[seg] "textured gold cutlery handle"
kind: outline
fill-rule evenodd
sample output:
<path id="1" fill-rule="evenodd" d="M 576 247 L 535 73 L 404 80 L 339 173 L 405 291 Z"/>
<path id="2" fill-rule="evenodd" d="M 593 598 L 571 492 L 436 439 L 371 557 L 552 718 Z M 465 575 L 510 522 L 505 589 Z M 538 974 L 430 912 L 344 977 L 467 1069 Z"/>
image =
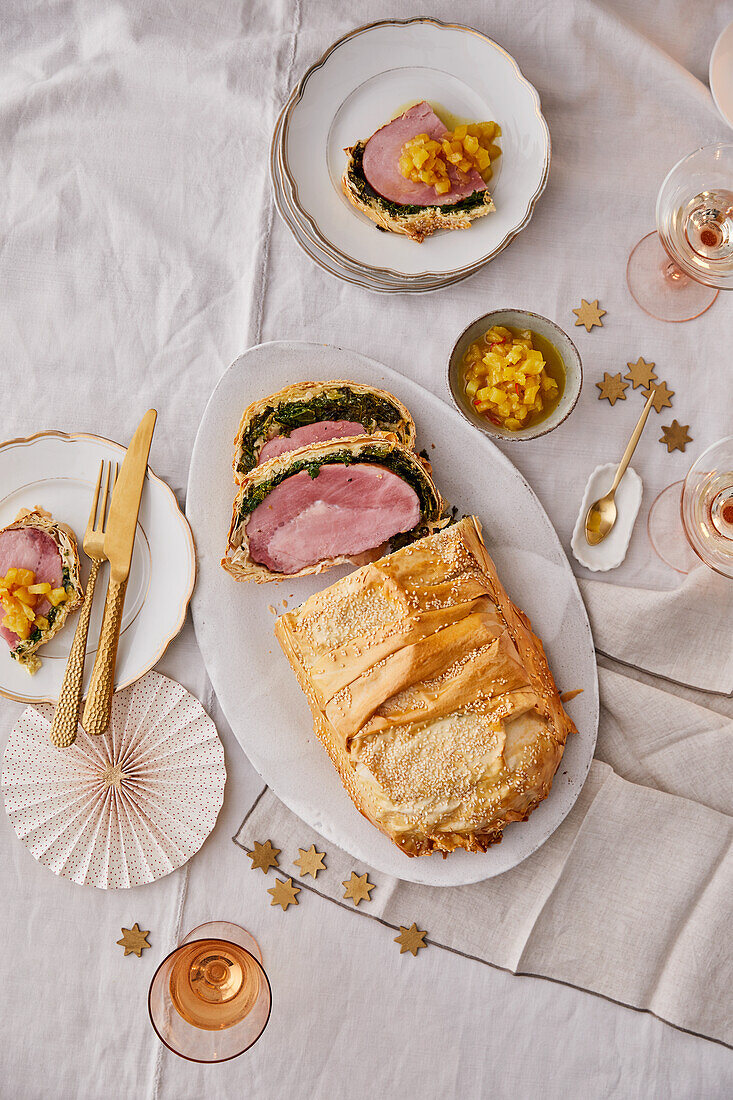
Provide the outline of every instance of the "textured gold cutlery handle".
<path id="1" fill-rule="evenodd" d="M 69 747 L 75 740 L 77 734 L 84 668 L 84 664 L 89 623 L 97 575 L 101 564 L 99 560 L 92 559 L 91 567 L 86 590 L 68 660 L 57 706 L 54 715 L 50 736 L 53 744 L 61 748 Z"/>
<path id="2" fill-rule="evenodd" d="M 89 735 L 102 735 L 109 726 L 113 693 L 116 658 L 127 580 L 120 582 L 110 579 L 107 594 L 98 650 L 83 713 L 82 726 Z"/>

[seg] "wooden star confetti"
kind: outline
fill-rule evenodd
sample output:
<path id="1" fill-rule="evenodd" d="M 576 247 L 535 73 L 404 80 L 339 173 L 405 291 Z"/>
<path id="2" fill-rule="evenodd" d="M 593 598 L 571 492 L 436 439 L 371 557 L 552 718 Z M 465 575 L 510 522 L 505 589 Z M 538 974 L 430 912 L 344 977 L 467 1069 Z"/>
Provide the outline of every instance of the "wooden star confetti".
<path id="1" fill-rule="evenodd" d="M 692 441 L 692 437 L 688 434 L 689 425 L 680 425 L 675 418 L 670 426 L 662 426 L 663 434 L 659 441 L 666 444 L 669 453 L 675 450 L 679 450 L 684 453 L 686 444 Z"/>
<path id="2" fill-rule="evenodd" d="M 326 868 L 323 862 L 325 852 L 317 852 L 314 843 L 307 851 L 299 847 L 300 858 L 293 863 L 300 868 L 300 877 L 310 874 L 315 879 L 319 871 Z"/>
<path id="3" fill-rule="evenodd" d="M 414 921 L 410 928 L 400 926 L 400 935 L 394 939 L 394 942 L 401 944 L 400 953 L 412 952 L 413 957 L 417 955 L 418 950 L 427 946 L 424 940 L 427 931 L 419 931 Z"/>
<path id="4" fill-rule="evenodd" d="M 374 889 L 375 885 L 368 882 L 367 873 L 365 873 L 361 876 L 357 876 L 355 872 L 352 871 L 350 880 L 344 880 L 342 883 L 346 888 L 344 895 L 345 899 L 352 899 L 356 907 L 363 900 L 370 901 L 370 891 Z"/>
<path id="5" fill-rule="evenodd" d="M 275 906 L 280 905 L 284 912 L 290 904 L 299 905 L 296 896 L 300 891 L 300 888 L 294 887 L 292 883 L 292 877 L 285 880 L 277 879 L 275 887 L 269 889 L 266 891 L 272 895 L 271 906 Z"/>
<path id="6" fill-rule="evenodd" d="M 671 398 L 675 391 L 669 390 L 665 381 L 656 383 L 652 382 L 643 392 L 645 398 L 648 398 L 653 389 L 654 393 L 653 406 L 657 413 L 661 412 L 662 408 L 672 406 Z"/>
<path id="7" fill-rule="evenodd" d="M 600 309 L 598 299 L 595 300 L 591 303 L 582 298 L 580 307 L 572 310 L 577 318 L 575 323 L 576 327 L 581 325 L 585 327 L 587 332 L 590 332 L 593 326 L 602 327 L 601 317 L 605 315 L 607 311 Z"/>
<path id="8" fill-rule="evenodd" d="M 627 366 L 629 369 L 624 377 L 630 380 L 634 390 L 639 386 L 648 388 L 653 380 L 658 379 L 654 369 L 655 365 L 654 362 L 647 362 L 641 357 L 634 363 L 628 361 Z"/>
<path id="9" fill-rule="evenodd" d="M 267 840 L 264 844 L 259 842 L 254 841 L 254 851 L 247 853 L 251 861 L 251 869 L 261 869 L 266 875 L 269 871 L 270 867 L 279 867 L 279 863 L 277 857 L 281 850 L 273 846 L 271 841 Z"/>
<path id="10" fill-rule="evenodd" d="M 620 372 L 613 376 L 604 371 L 603 381 L 595 384 L 600 391 L 599 400 L 603 399 L 607 399 L 613 407 L 617 399 L 626 399 L 625 391 L 628 389 L 629 383 L 622 380 Z"/>
<path id="11" fill-rule="evenodd" d="M 140 931 L 137 921 L 131 929 L 122 927 L 123 938 L 115 942 L 124 947 L 124 956 L 133 953 L 140 958 L 143 950 L 150 947 L 146 937 L 149 935 L 149 930 L 145 931 Z"/>

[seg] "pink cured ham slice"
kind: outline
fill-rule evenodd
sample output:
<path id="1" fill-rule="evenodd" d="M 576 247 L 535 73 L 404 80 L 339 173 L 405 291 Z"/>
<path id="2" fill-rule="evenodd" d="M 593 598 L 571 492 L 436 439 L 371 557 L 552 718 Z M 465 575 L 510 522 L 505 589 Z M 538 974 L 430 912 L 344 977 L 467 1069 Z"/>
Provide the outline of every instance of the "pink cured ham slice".
<path id="1" fill-rule="evenodd" d="M 10 567 L 14 567 L 32 570 L 35 575 L 35 583 L 49 583 L 53 587 L 60 587 L 63 577 L 63 565 L 57 545 L 51 535 L 46 532 L 30 527 L 0 531 L 0 575 L 5 576 Z M 0 606 L 0 635 L 13 649 L 19 640 L 18 635 L 2 625 L 6 613 Z M 35 607 L 36 614 L 42 614 L 52 605 L 44 598 Z"/>
<path id="2" fill-rule="evenodd" d="M 366 143 L 363 156 L 363 170 L 366 180 L 377 193 L 389 201 L 403 205 L 438 206 L 456 203 L 476 192 L 486 190 L 486 184 L 476 169 L 465 175 L 459 173 L 453 165 L 448 164 L 448 174 L 452 184 L 451 191 L 446 194 L 438 194 L 432 186 L 407 180 L 399 170 L 399 159 L 403 145 L 419 134 L 426 133 L 435 140 L 440 140 L 448 131 L 427 102 L 423 102 L 411 108 L 398 118 L 378 129 Z"/>
<path id="3" fill-rule="evenodd" d="M 306 471 L 301 471 L 278 484 L 253 511 L 246 527 L 251 557 L 273 572 L 293 573 L 328 558 L 355 555 L 379 546 L 399 532 L 408 531 L 417 525 L 421 514 L 418 496 L 412 487 L 386 468 L 371 464 L 323 465 L 315 479 Z"/>
<path id="4" fill-rule="evenodd" d="M 367 434 L 364 428 L 360 423 L 342 420 L 343 421 L 325 421 L 304 425 L 293 430 L 289 436 L 277 436 L 265 444 L 260 452 L 257 465 L 260 465 L 270 459 L 316 442 L 321 442 L 334 439 L 358 436 Z"/>

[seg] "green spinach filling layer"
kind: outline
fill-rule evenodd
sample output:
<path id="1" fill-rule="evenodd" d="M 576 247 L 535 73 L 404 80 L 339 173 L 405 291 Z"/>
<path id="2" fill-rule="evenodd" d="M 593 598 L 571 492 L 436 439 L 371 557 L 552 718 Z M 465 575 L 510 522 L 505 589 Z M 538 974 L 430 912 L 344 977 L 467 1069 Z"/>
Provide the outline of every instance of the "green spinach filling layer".
<path id="1" fill-rule="evenodd" d="M 274 406 L 268 406 L 255 416 L 248 425 L 243 436 L 237 467 L 238 473 L 245 474 L 256 466 L 261 448 L 274 435 L 288 436 L 294 429 L 309 424 L 332 420 L 348 420 L 361 423 L 368 435 L 378 431 L 395 431 L 403 419 L 399 409 L 381 396 L 367 392 L 361 392 L 342 386 L 325 390 L 310 398 L 290 401 Z"/>
<path id="2" fill-rule="evenodd" d="M 440 511 L 439 501 L 428 478 L 402 454 L 377 444 L 366 445 L 357 455 L 347 450 L 339 450 L 315 460 L 299 459 L 261 484 L 249 487 L 244 492 L 240 506 L 238 519 L 241 524 L 279 483 L 305 469 L 314 480 L 324 465 L 337 464 L 347 466 L 358 463 L 371 463 L 379 465 L 395 473 L 411 486 L 417 493 L 421 510 L 421 525 L 439 519 Z"/>
<path id="3" fill-rule="evenodd" d="M 432 206 L 426 206 L 394 203 L 386 199 L 373 189 L 364 175 L 363 164 L 364 143 L 358 142 L 353 148 L 348 170 L 349 179 L 360 198 L 366 203 L 378 203 L 385 211 L 394 216 L 417 214 L 430 210 L 436 210 L 443 214 L 468 212 L 485 204 L 488 191 L 477 191 L 456 203 Z"/>

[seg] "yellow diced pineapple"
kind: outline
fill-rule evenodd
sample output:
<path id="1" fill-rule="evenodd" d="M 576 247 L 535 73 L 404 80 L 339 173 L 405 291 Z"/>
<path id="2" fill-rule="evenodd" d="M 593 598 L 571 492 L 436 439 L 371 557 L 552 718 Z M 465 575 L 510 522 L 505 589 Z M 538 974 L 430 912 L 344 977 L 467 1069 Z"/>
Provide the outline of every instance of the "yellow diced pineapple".
<path id="1" fill-rule="evenodd" d="M 57 587 L 59 588 L 52 589 L 48 596 L 48 598 L 55 608 L 68 599 L 68 595 L 64 587 Z"/>
<path id="2" fill-rule="evenodd" d="M 28 585 L 28 591 L 35 595 L 43 595 L 48 596 L 51 591 L 51 585 L 47 582 L 41 582 L 37 584 Z"/>
<path id="3" fill-rule="evenodd" d="M 49 623 L 47 618 L 42 616 L 38 616 L 35 620 L 35 625 L 39 630 L 44 631 L 49 629 Z"/>
<path id="4" fill-rule="evenodd" d="M 504 326 L 493 326 L 483 337 L 472 344 L 464 357 L 467 396 L 471 399 L 477 412 L 488 415 L 492 422 L 502 423 L 512 430 L 531 422 L 544 411 L 543 397 L 546 393 L 551 399 L 558 389 L 558 382 L 547 375 L 543 354 L 533 347 L 531 330 L 524 330 L 516 335 Z"/>
<path id="5" fill-rule="evenodd" d="M 30 608 L 34 607 L 37 601 L 37 596 L 31 593 L 28 587 L 24 586 L 20 586 L 15 589 L 14 594 L 15 596 L 21 603 Z"/>

